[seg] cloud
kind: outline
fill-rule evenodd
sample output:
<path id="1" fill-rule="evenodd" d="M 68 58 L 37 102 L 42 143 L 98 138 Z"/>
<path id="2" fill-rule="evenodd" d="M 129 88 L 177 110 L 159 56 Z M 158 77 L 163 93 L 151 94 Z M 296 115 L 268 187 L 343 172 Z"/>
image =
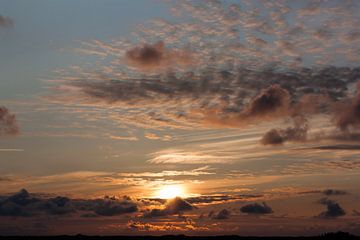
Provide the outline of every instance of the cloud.
<path id="1" fill-rule="evenodd" d="M 154 129 L 169 128 L 207 128 L 242 127 L 267 121 L 290 117 L 296 114 L 309 114 L 326 113 L 325 105 L 340 98 L 345 96 L 348 84 L 355 81 L 360 75 L 358 69 L 329 67 L 321 69 L 298 69 L 286 71 L 281 71 L 274 69 L 261 69 L 257 71 L 243 68 L 215 69 L 206 69 L 193 72 L 173 72 L 156 75 L 144 75 L 136 77 L 131 75 L 119 76 L 111 71 L 100 73 L 85 72 L 77 76 L 64 77 L 61 87 L 56 88 L 57 96 L 49 100 L 64 104 L 77 102 L 86 106 L 99 106 L 111 109 L 115 106 L 120 110 L 109 112 L 109 119 L 144 128 Z M 146 135 L 151 138 L 158 138 L 153 135 Z M 325 101 L 325 95 L 330 100 Z"/>
<path id="2" fill-rule="evenodd" d="M 325 198 L 320 200 L 320 204 L 324 205 L 327 207 L 326 211 L 323 212 L 318 215 L 318 217 L 323 218 L 334 218 L 342 216 L 346 214 L 346 212 L 341 208 L 339 204 L 329 199 Z"/>
<path id="3" fill-rule="evenodd" d="M 266 120 L 272 120 L 288 115 L 289 113 L 288 109 L 290 101 L 290 95 L 288 91 L 277 84 L 275 84 L 263 89 L 255 96 L 244 106 L 240 109 L 234 109 L 226 111 L 225 109 L 214 109 L 210 108 L 204 111 L 204 120 L 205 124 L 210 125 L 225 127 L 240 127 L 245 126 L 251 124 L 258 123 L 262 122 Z"/>
<path id="4" fill-rule="evenodd" d="M 95 216 L 114 216 L 129 213 L 133 213 L 138 211 L 138 207 L 136 202 L 127 197 L 124 197 L 120 199 L 113 197 L 106 197 L 102 199 L 73 199 L 61 196 L 53 197 L 46 197 L 46 196 L 30 194 L 27 190 L 23 189 L 17 193 L 7 196 L 0 196 L 0 216 L 32 216 L 41 214 L 58 215 L 71 214 L 77 212 L 82 212 L 84 216 L 88 216 L 91 214 Z"/>
<path id="5" fill-rule="evenodd" d="M 307 134 L 308 128 L 307 119 L 303 118 L 305 117 L 300 117 L 293 118 L 294 123 L 294 127 L 289 127 L 285 129 L 272 129 L 265 133 L 261 140 L 261 143 L 265 145 L 278 145 L 282 144 L 287 141 L 305 141 L 307 138 Z"/>
<path id="6" fill-rule="evenodd" d="M 130 173 L 118 173 L 117 176 L 124 177 L 147 177 L 152 178 L 165 177 L 184 176 L 194 176 L 207 175 L 211 175 L 216 174 L 210 170 L 214 170 L 208 166 L 203 166 L 205 167 L 201 167 L 185 171 L 168 171 L 154 172 L 150 172 Z"/>
<path id="7" fill-rule="evenodd" d="M 226 202 L 237 201 L 246 199 L 250 199 L 262 197 L 262 195 L 244 194 L 237 194 L 235 195 L 204 195 L 196 197 L 192 197 L 186 198 L 186 201 L 192 204 L 218 204 Z"/>
<path id="8" fill-rule="evenodd" d="M 15 114 L 12 114 L 6 107 L 0 106 L 0 136 L 3 135 L 15 135 L 19 133 L 19 129 L 16 118 Z"/>
<path id="9" fill-rule="evenodd" d="M 93 209 L 96 214 L 103 216 L 112 216 L 119 215 L 127 213 L 133 213 L 138 211 L 138 208 L 136 204 L 130 199 L 126 197 L 124 197 L 124 198 L 120 200 L 113 198 L 108 198 L 97 200 L 95 202 L 94 207 Z"/>
<path id="10" fill-rule="evenodd" d="M 334 107 L 336 107 L 335 112 L 335 119 L 337 127 L 343 131 L 350 131 L 350 127 L 354 128 L 358 128 L 360 125 L 360 83 L 358 83 L 357 86 L 357 92 L 355 96 L 349 99 L 347 99 L 339 103 Z"/>
<path id="11" fill-rule="evenodd" d="M 333 189 L 325 189 L 324 191 L 323 189 L 323 194 L 328 196 L 335 195 L 344 195 L 349 194 L 346 191 Z"/>
<path id="12" fill-rule="evenodd" d="M 222 210 L 215 214 L 215 213 L 210 214 L 209 212 L 209 217 L 211 217 L 213 219 L 220 220 L 229 219 L 231 214 L 231 212 L 230 211 L 226 209 L 222 209 Z"/>
<path id="13" fill-rule="evenodd" d="M 154 133 L 149 132 L 145 132 L 144 135 L 145 138 L 152 140 L 170 141 L 173 140 L 173 137 L 169 135 L 165 135 L 161 136 Z"/>
<path id="14" fill-rule="evenodd" d="M 166 68 L 177 65 L 188 65 L 192 62 L 192 58 L 190 53 L 185 51 L 175 50 L 171 50 L 165 47 L 165 43 L 162 41 L 158 41 L 157 43 L 151 44 L 143 44 L 142 46 L 138 46 L 126 51 L 125 58 L 129 64 L 130 64 L 141 70 L 151 70 L 161 68 Z"/>
<path id="15" fill-rule="evenodd" d="M 0 201 L 0 215 L 5 216 L 28 216 L 32 213 L 30 213 L 30 209 L 27 208 L 27 206 L 38 202 L 39 200 L 30 196 L 30 194 L 24 189 L 22 189 L 22 190 Z"/>
<path id="16" fill-rule="evenodd" d="M 325 145 L 314 147 L 310 148 L 312 149 L 319 150 L 351 150 L 355 151 L 360 150 L 360 146 L 358 145 L 341 144 L 338 144 L 334 145 Z"/>
<path id="17" fill-rule="evenodd" d="M 14 24 L 13 20 L 11 18 L 4 16 L 0 15 L 0 27 L 3 27 L 8 28 L 13 26 Z"/>
<path id="18" fill-rule="evenodd" d="M 268 214 L 273 213 L 273 211 L 265 202 L 261 204 L 263 205 L 257 203 L 249 204 L 242 207 L 240 209 L 241 212 L 251 214 Z"/>
<path id="19" fill-rule="evenodd" d="M 196 208 L 193 205 L 179 197 L 175 198 L 167 201 L 164 208 L 162 209 L 158 209 L 156 208 L 144 213 L 144 217 L 147 218 L 164 216 L 171 215 L 180 214 L 184 212 L 185 211 L 190 211 Z"/>
<path id="20" fill-rule="evenodd" d="M 265 89 L 250 102 L 248 107 L 243 112 L 244 116 L 257 118 L 258 117 L 266 117 L 268 116 L 275 117 L 279 115 L 287 114 L 290 101 L 290 95 L 288 91 L 280 86 L 276 84 L 277 85 L 272 85 Z"/>
<path id="21" fill-rule="evenodd" d="M 72 213 L 76 211 L 75 208 L 72 203 L 71 199 L 67 198 L 68 197 L 56 196 L 58 197 L 48 199 L 44 201 L 44 202 L 40 208 L 42 210 L 46 211 L 47 214 L 54 215 L 62 215 Z"/>
<path id="22" fill-rule="evenodd" d="M 197 226 L 192 222 L 187 222 L 184 224 L 177 224 L 169 223 L 163 224 L 157 223 L 159 224 L 149 223 L 145 223 L 137 221 L 133 221 L 131 220 L 126 224 L 129 229 L 138 231 L 143 232 L 166 232 L 166 231 L 170 232 L 174 232 L 195 231 L 206 231 L 210 230 L 209 228 L 201 226 Z"/>
<path id="23" fill-rule="evenodd" d="M 360 17 L 355 13 L 359 6 L 355 4 L 351 9 L 345 4 L 317 4 L 289 6 L 287 2 L 268 2 L 262 11 L 258 11 L 257 4 L 253 2 L 228 4 L 221 1 L 215 2 L 201 1 L 195 2 L 172 2 L 175 11 L 183 16 L 175 21 L 157 19 L 138 27 L 134 32 L 135 38 L 128 38 L 104 42 L 95 40 L 85 43 L 84 51 L 102 58 L 93 70 L 77 68 L 75 72 L 67 71 L 57 79 L 58 85 L 54 88 L 62 97 L 50 99 L 65 104 L 79 103 L 79 106 L 98 106 L 109 111 L 109 119 L 129 125 L 149 129 L 181 128 L 186 129 L 213 128 L 239 128 L 274 120 L 287 119 L 297 114 L 307 119 L 316 114 L 329 114 L 329 106 L 334 102 L 341 102 L 348 94 L 352 84 L 360 78 L 359 66 L 357 28 Z M 295 125 L 286 129 L 273 129 L 266 133 L 262 143 L 274 145 L 292 141 L 304 141 L 307 137 L 308 125 Z M 313 100 L 327 97 L 326 101 L 309 101 L 305 108 L 297 109 L 304 97 L 313 95 Z M 175 67 L 183 63 L 190 64 L 189 68 L 179 69 Z M 158 135 L 146 134 L 147 139 L 160 139 Z M 319 20 L 317 25 L 312 22 L 309 15 Z M 345 123 L 345 128 L 352 127 L 355 123 Z M 289 15 L 296 17 L 296 21 L 289 21 Z M 196 51 L 196 60 L 192 58 Z M 317 109 L 311 109 L 315 105 Z"/>

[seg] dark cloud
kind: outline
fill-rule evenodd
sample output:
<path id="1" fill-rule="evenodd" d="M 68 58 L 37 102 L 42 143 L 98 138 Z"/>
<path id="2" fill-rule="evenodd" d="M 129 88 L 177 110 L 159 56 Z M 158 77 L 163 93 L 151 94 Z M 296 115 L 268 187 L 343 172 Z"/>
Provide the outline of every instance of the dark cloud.
<path id="1" fill-rule="evenodd" d="M 347 192 L 342 190 L 330 189 L 325 189 L 324 191 L 323 189 L 323 194 L 328 196 L 335 195 L 345 195 L 349 193 Z"/>
<path id="2" fill-rule="evenodd" d="M 32 215 L 33 209 L 33 205 L 38 203 L 39 199 L 33 197 L 24 189 L 23 189 L 19 191 L 20 192 L 14 194 L 7 197 L 2 197 L 2 199 L 0 202 L 0 215 L 5 216 L 27 216 Z"/>
<path id="3" fill-rule="evenodd" d="M 4 28 L 12 27 L 14 24 L 13 20 L 11 18 L 4 16 L 0 15 L 0 27 L 6 27 Z"/>
<path id="4" fill-rule="evenodd" d="M 19 129 L 16 118 L 15 114 L 12 114 L 6 107 L 0 106 L 0 135 L 15 135 L 19 133 Z"/>
<path id="5" fill-rule="evenodd" d="M 327 207 L 326 211 L 323 212 L 318 215 L 318 217 L 323 218 L 334 218 L 342 216 L 346 214 L 346 212 L 341 207 L 339 204 L 329 199 L 325 198 L 319 201 L 319 203 L 326 206 Z"/>
<path id="6" fill-rule="evenodd" d="M 287 113 L 290 101 L 290 95 L 288 91 L 279 85 L 273 85 L 263 90 L 258 96 L 257 96 L 251 101 L 248 107 L 245 111 L 244 114 L 247 116 L 261 117 L 269 115 L 273 116 L 279 114 L 283 114 L 283 112 Z"/>
<path id="7" fill-rule="evenodd" d="M 172 66 L 177 65 L 188 65 L 192 61 L 190 53 L 185 51 L 175 50 L 171 50 L 165 47 L 164 42 L 160 41 L 154 44 L 145 44 L 139 47 L 139 46 L 133 48 L 127 51 L 125 55 L 126 60 L 132 65 L 138 68 L 146 70 L 159 68 L 163 68 Z"/>
<path id="8" fill-rule="evenodd" d="M 246 205 L 240 208 L 240 211 L 244 213 L 253 214 L 268 214 L 273 213 L 273 211 L 265 202 L 261 204 L 255 203 Z"/>
<path id="9" fill-rule="evenodd" d="M 65 197 L 58 196 L 58 197 L 48 199 L 42 204 L 41 209 L 45 210 L 48 214 L 53 215 L 61 215 L 71 213 L 76 211 L 74 206 L 73 206 L 72 202 L 69 198 Z"/>
<path id="10" fill-rule="evenodd" d="M 273 84 L 268 87 L 264 88 L 261 92 L 250 100 L 241 110 L 231 111 L 225 113 L 219 114 L 218 110 L 215 111 L 211 109 L 205 115 L 205 123 L 210 124 L 225 126 L 242 126 L 250 124 L 255 123 L 261 122 L 267 119 L 275 119 L 279 117 L 288 115 L 289 113 L 290 95 L 288 91 L 277 84 Z"/>
<path id="11" fill-rule="evenodd" d="M 220 220 L 229 219 L 231 214 L 231 212 L 230 211 L 226 209 L 223 209 L 217 213 L 212 212 L 212 214 L 209 213 L 209 217 L 211 217 L 213 219 Z"/>
<path id="12" fill-rule="evenodd" d="M 119 215 L 127 213 L 133 213 L 138 211 L 138 207 L 137 206 L 134 202 L 127 198 L 124 198 L 120 200 L 116 199 L 108 198 L 104 198 L 106 199 L 102 199 L 95 201 L 93 209 L 96 214 L 103 216 L 110 216 Z"/>
<path id="13" fill-rule="evenodd" d="M 167 201 L 164 208 L 160 209 L 156 208 L 144 213 L 144 217 L 157 217 L 170 215 L 181 214 L 186 211 L 189 211 L 195 209 L 193 205 L 179 197 L 175 198 Z"/>
<path id="14" fill-rule="evenodd" d="M 137 203 L 128 197 L 124 197 L 119 199 L 114 197 L 106 197 L 102 199 L 71 199 L 66 197 L 60 196 L 48 198 L 41 196 L 35 196 L 24 189 L 9 196 L 0 196 L 0 216 L 31 216 L 40 214 L 57 215 L 71 214 L 77 212 L 82 212 L 84 216 L 94 215 L 99 216 L 111 216 L 132 213 L 138 211 Z"/>
<path id="15" fill-rule="evenodd" d="M 294 123 L 294 127 L 289 127 L 285 129 L 273 129 L 269 130 L 263 137 L 262 136 L 261 143 L 265 145 L 271 144 L 269 145 L 278 145 L 282 144 L 287 141 L 305 141 L 307 138 L 307 134 L 308 128 L 307 119 L 303 117 L 295 117 L 297 118 L 293 118 Z"/>

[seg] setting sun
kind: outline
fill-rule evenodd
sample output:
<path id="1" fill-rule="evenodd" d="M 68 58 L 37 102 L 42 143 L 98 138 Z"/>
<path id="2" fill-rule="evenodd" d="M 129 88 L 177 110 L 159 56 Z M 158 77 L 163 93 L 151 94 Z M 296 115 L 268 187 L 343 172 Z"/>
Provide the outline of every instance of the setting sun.
<path id="1" fill-rule="evenodd" d="M 185 193 L 184 187 L 180 185 L 167 185 L 169 186 L 165 186 L 158 190 L 156 194 L 156 197 L 164 199 L 168 199 L 178 197 L 184 197 Z"/>

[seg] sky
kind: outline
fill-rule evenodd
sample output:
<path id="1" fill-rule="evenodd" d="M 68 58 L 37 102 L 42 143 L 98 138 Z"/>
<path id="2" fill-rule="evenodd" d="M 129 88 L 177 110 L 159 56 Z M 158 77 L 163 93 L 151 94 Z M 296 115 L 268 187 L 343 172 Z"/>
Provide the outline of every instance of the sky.
<path id="1" fill-rule="evenodd" d="M 273 235 L 309 235 L 341 230 L 360 235 L 360 158 L 360 29 L 360 2 L 355 0 L 270 0 L 199 0 L 195 1 L 155 0 L 32 0 L 0 0 L 0 137 L 0 235 L 56 235 L 60 234 L 141 235 L 185 234 L 190 235 L 217 235 L 232 234 L 262 236 Z"/>

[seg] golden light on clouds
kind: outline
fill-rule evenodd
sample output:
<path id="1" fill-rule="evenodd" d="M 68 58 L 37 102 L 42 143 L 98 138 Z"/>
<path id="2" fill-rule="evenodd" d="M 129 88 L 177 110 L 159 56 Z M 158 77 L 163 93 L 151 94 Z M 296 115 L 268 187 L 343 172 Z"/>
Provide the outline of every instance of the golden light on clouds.
<path id="1" fill-rule="evenodd" d="M 163 199 L 169 199 L 177 197 L 186 197 L 186 190 L 184 186 L 182 185 L 169 185 L 161 187 L 155 194 L 155 197 Z"/>

